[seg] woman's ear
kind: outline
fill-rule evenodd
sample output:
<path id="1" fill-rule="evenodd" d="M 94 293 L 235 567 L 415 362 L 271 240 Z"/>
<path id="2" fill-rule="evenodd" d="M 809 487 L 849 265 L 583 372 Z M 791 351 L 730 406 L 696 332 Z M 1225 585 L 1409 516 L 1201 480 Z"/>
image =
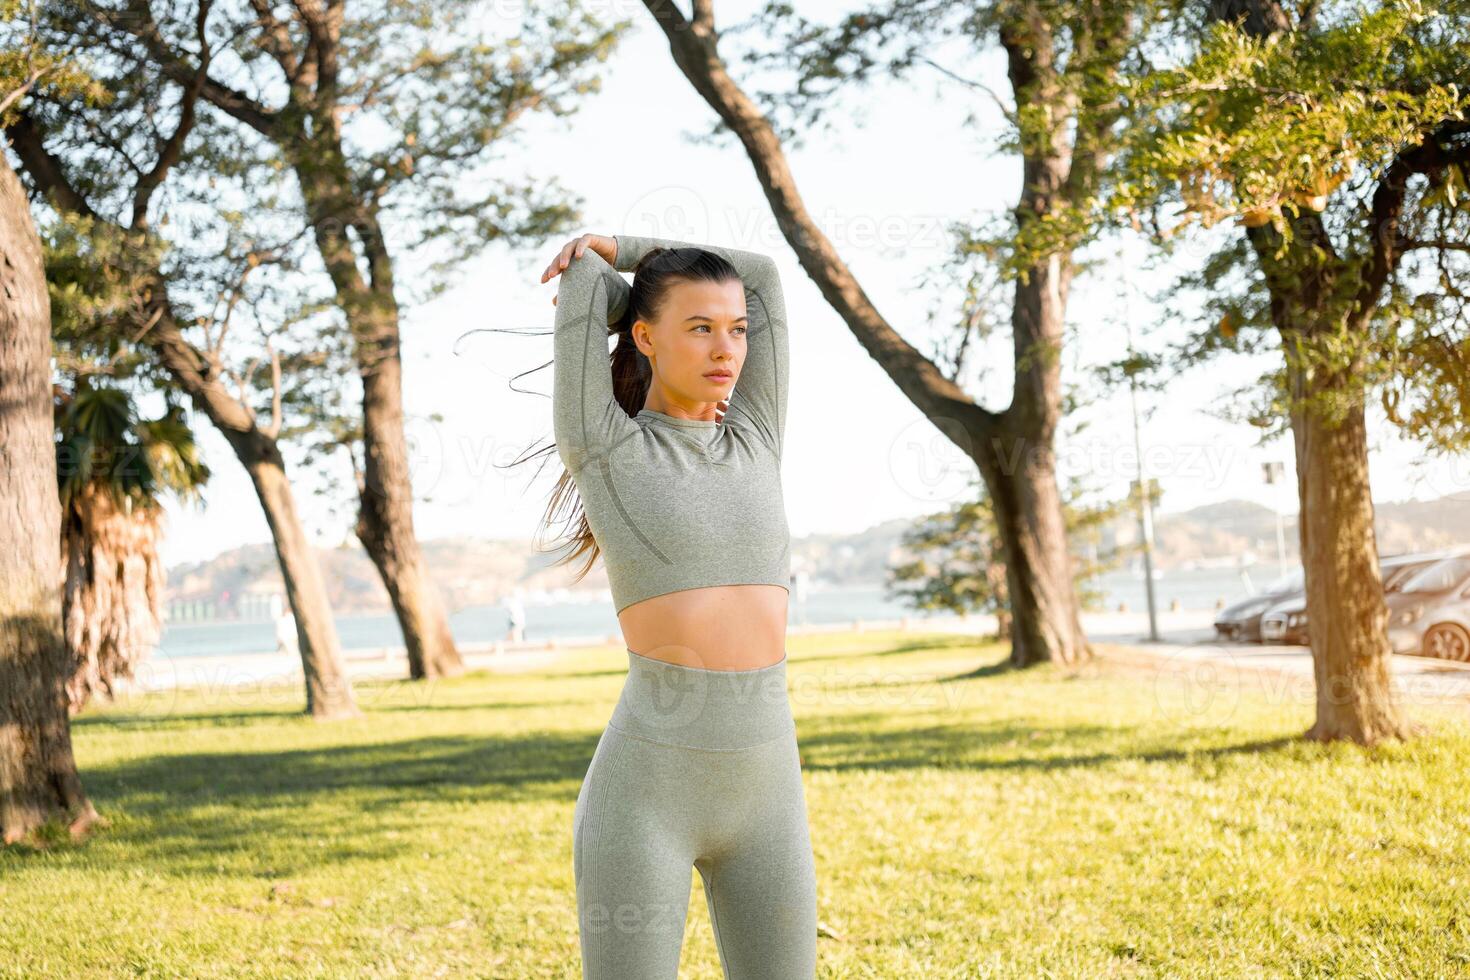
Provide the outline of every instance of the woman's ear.
<path id="1" fill-rule="evenodd" d="M 653 352 L 651 337 L 651 326 L 644 320 L 640 318 L 635 320 L 629 329 L 630 335 L 639 351 L 651 359 Z"/>

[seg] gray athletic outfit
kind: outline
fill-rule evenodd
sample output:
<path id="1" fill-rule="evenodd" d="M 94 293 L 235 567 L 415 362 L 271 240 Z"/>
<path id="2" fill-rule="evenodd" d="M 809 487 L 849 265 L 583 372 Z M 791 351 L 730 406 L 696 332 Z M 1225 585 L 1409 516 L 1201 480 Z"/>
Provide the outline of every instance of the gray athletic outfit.
<path id="1" fill-rule="evenodd" d="M 615 269 L 590 249 L 560 273 L 554 344 L 553 425 L 559 455 L 572 474 L 605 563 L 616 610 L 659 594 L 705 586 L 753 583 L 789 586 L 790 551 L 780 469 L 786 403 L 787 351 L 784 299 L 774 261 L 760 254 L 702 245 L 732 262 L 745 285 L 748 321 L 746 358 L 722 421 L 681 419 L 645 408 L 631 418 L 613 397 L 606 322 L 624 310 L 632 288 L 618 272 L 631 270 L 653 246 L 682 247 L 684 242 L 619 235 Z"/>
<path id="2" fill-rule="evenodd" d="M 786 683 L 786 658 L 761 668 L 732 671 L 683 666 L 628 650 L 629 673 L 579 790 L 573 816 L 573 856 L 583 971 L 586 980 L 676 980 L 693 869 L 700 873 L 726 980 L 812 980 L 816 958 L 816 882 L 796 737 Z M 701 245 L 734 264 L 745 286 L 748 320 L 746 358 L 722 421 L 681 419 L 647 409 L 630 418 L 613 397 L 607 342 L 607 319 L 622 313 L 631 288 L 623 277 L 651 247 L 691 247 L 687 242 L 619 235 L 615 269 L 590 249 L 560 273 L 555 332 L 553 415 L 558 452 L 573 477 L 606 566 L 616 609 L 668 592 L 726 584 L 789 584 L 790 551 L 780 473 L 786 407 L 787 343 L 784 301 L 775 264 L 761 254 Z"/>

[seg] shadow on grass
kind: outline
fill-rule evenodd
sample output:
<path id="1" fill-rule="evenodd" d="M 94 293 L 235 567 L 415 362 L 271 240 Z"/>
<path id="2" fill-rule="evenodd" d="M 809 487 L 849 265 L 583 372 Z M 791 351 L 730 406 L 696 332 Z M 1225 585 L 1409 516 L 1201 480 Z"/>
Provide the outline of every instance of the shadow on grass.
<path id="1" fill-rule="evenodd" d="M 1299 747 L 1302 741 L 1294 735 L 1208 747 L 1159 747 L 1154 749 L 1078 752 L 1078 747 L 1093 743 L 1136 745 L 1150 737 L 1140 729 L 1075 724 L 1052 728 L 1039 728 L 1028 722 L 987 723 L 977 720 L 949 725 L 895 726 L 893 711 L 842 715 L 838 724 L 829 718 L 803 719 L 798 735 L 804 770 L 836 772 L 856 770 L 890 771 L 923 768 L 951 771 L 1051 771 L 1094 768 L 1124 761 L 1173 762 L 1265 753 Z"/>
<path id="2" fill-rule="evenodd" d="M 264 721 L 283 721 L 303 716 L 299 710 L 285 708 L 262 710 L 249 710 L 243 709 L 200 713 L 177 713 L 153 710 L 131 710 L 125 707 L 110 707 L 100 710 L 90 709 L 70 720 L 71 731 L 102 735 L 101 730 L 155 730 L 182 727 L 236 728 L 249 726 Z"/>
<path id="3" fill-rule="evenodd" d="M 345 861 L 412 862 L 437 833 L 433 812 L 439 808 L 454 825 L 450 837 L 466 834 L 464 812 L 475 809 L 502 822 L 511 818 L 504 805 L 554 803 L 567 815 L 566 836 L 570 843 L 570 809 L 597 744 L 597 733 L 486 735 L 471 734 L 419 737 L 373 743 L 281 750 L 168 753 L 161 743 L 159 754 L 83 769 L 82 780 L 91 800 L 105 818 L 118 820 L 91 840 L 93 860 L 106 864 L 146 865 L 152 872 L 178 877 L 217 878 L 227 867 L 233 874 L 274 878 L 297 875 Z M 11 849 L 0 857 L 0 870 L 7 861 L 46 860 L 45 853 Z"/>
<path id="4" fill-rule="evenodd" d="M 204 727 L 215 728 L 238 728 L 262 722 L 298 724 L 309 727 L 320 724 L 306 716 L 301 707 L 284 707 L 270 710 L 237 710 L 209 712 L 186 712 L 110 710 L 106 713 L 84 714 L 71 720 L 72 730 L 100 736 L 106 728 L 122 731 L 162 731 L 172 729 L 184 730 Z M 539 710 L 550 708 L 575 710 L 580 706 L 599 709 L 607 704 L 604 698 L 568 698 L 548 700 L 505 701 L 474 701 L 442 703 L 378 704 L 359 702 L 368 717 L 398 713 Z"/>
<path id="5" fill-rule="evenodd" d="M 159 755 L 85 771 L 86 789 L 101 811 L 124 810 L 128 819 L 110 833 L 113 846 L 97 858 L 138 863 L 175 877 L 213 877 L 225 866 L 240 874 L 274 878 L 302 874 L 343 861 L 395 862 L 416 860 L 427 838 L 437 834 L 435 812 L 456 823 L 449 836 L 474 835 L 457 815 L 473 809 L 499 821 L 513 820 L 517 804 L 556 804 L 566 817 L 565 838 L 570 842 L 570 810 L 596 745 L 597 735 L 541 733 L 512 736 L 440 736 L 316 749 Z M 806 723 L 799 737 L 804 769 L 815 772 L 933 770 L 958 774 L 1027 771 L 1043 772 L 1104 766 L 1123 760 L 1178 762 L 1190 757 L 1255 753 L 1289 747 L 1295 739 L 1260 740 L 1192 752 L 1171 748 L 1142 751 L 1078 751 L 1079 747 L 1129 743 L 1134 734 L 1106 726 L 1074 725 L 1039 732 L 1024 723 L 983 723 L 897 727 L 892 712 L 875 711 Z"/>
<path id="6" fill-rule="evenodd" d="M 125 810 L 128 819 L 112 832 L 128 861 L 146 860 L 174 875 L 217 875 L 219 861 L 267 863 L 269 874 L 290 874 L 347 859 L 392 860 L 415 852 L 435 830 L 424 804 L 457 808 L 478 807 L 507 819 L 503 804 L 559 804 L 568 815 L 611 709 L 610 698 L 523 702 L 475 701 L 470 693 L 466 703 L 365 705 L 369 729 L 354 728 L 342 736 L 356 741 L 331 746 L 228 751 L 169 751 L 169 727 L 232 728 L 260 725 L 262 742 L 297 737 L 282 721 L 316 725 L 288 706 L 181 714 L 104 714 L 76 719 L 74 726 L 97 737 L 160 728 L 157 753 L 83 770 L 86 789 L 100 810 Z M 1156 728 L 1076 724 L 1039 727 L 1034 720 L 988 717 L 982 706 L 947 724 L 934 724 L 934 706 L 909 698 L 884 710 L 798 712 L 803 767 L 813 771 L 939 769 L 965 773 L 1028 770 L 1042 772 L 1107 765 L 1122 760 L 1166 761 L 1266 752 L 1294 746 L 1297 738 L 1267 739 L 1211 748 L 1145 747 L 1161 737 Z M 503 719 L 468 720 L 465 732 L 414 736 L 410 711 L 496 711 L 554 704 L 571 707 L 582 730 L 498 733 Z M 792 665 L 844 660 L 860 663 L 923 652 L 987 651 L 970 637 L 908 641 L 860 653 L 834 652 L 799 658 Z M 960 684 L 1015 673 L 1004 660 L 940 678 L 896 673 L 829 686 L 828 691 Z M 563 683 L 624 674 L 622 669 L 545 675 Z M 375 731 L 371 721 L 381 712 L 385 724 Z M 281 848 L 278 842 L 299 840 L 303 846 Z M 331 730 L 306 727 L 318 739 Z"/>
<path id="7" fill-rule="evenodd" d="M 365 802 L 370 797 L 419 796 L 424 789 L 435 789 L 439 798 L 488 799 L 564 799 L 566 781 L 583 777 L 599 737 L 596 733 L 537 733 L 517 735 L 440 735 L 328 747 L 242 752 L 163 753 L 87 770 L 85 777 L 92 796 L 125 802 L 131 808 L 199 803 L 232 805 L 242 800 L 269 804 L 347 791 Z"/>

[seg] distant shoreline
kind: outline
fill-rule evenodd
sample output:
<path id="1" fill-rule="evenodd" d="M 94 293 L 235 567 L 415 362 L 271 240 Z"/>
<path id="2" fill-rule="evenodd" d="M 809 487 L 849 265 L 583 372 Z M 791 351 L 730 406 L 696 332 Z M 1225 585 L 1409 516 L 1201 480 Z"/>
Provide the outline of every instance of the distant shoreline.
<path id="1" fill-rule="evenodd" d="M 237 690 L 243 688 L 281 688 L 296 696 L 304 677 L 299 658 L 272 651 L 234 654 L 193 655 L 149 658 L 139 669 L 135 681 L 118 683 L 120 696 L 179 689 Z M 619 633 L 600 633 L 525 641 L 515 645 L 502 642 L 458 644 L 468 669 L 515 673 L 565 661 L 569 652 L 608 646 L 621 647 L 623 642 Z M 844 622 L 793 624 L 787 630 L 789 635 L 899 630 L 923 632 L 989 635 L 995 631 L 994 616 L 945 614 L 884 619 L 857 619 Z M 408 680 L 406 649 L 400 645 L 344 652 L 344 665 L 351 680 Z M 1111 642 L 1143 637 L 1147 630 L 1147 615 L 1142 612 L 1083 613 L 1083 622 L 1090 639 Z M 1196 643 L 1212 633 L 1213 612 L 1207 609 L 1160 614 L 1160 628 L 1175 634 L 1171 639 L 1181 643 Z"/>

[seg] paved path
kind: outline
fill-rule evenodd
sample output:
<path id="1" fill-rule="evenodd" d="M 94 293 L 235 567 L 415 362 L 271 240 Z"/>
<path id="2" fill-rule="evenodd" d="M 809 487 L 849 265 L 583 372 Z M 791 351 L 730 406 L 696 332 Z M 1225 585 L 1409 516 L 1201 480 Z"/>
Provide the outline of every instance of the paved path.
<path id="1" fill-rule="evenodd" d="M 1147 613 L 1095 613 L 1082 615 L 1083 628 L 1102 657 L 1139 664 L 1153 663 L 1157 668 L 1190 673 L 1202 683 L 1212 679 L 1217 683 L 1224 671 L 1258 675 L 1258 686 L 1271 695 L 1304 699 L 1305 703 L 1312 703 L 1316 696 L 1312 657 L 1308 647 L 1220 641 L 1213 630 L 1214 611 L 1200 610 L 1159 614 L 1160 641 L 1149 640 Z M 1395 689 L 1402 703 L 1461 704 L 1470 710 L 1470 664 L 1395 653 L 1389 660 Z M 925 628 L 982 633 L 994 630 L 994 622 L 984 617 L 971 621 L 921 627 Z"/>

